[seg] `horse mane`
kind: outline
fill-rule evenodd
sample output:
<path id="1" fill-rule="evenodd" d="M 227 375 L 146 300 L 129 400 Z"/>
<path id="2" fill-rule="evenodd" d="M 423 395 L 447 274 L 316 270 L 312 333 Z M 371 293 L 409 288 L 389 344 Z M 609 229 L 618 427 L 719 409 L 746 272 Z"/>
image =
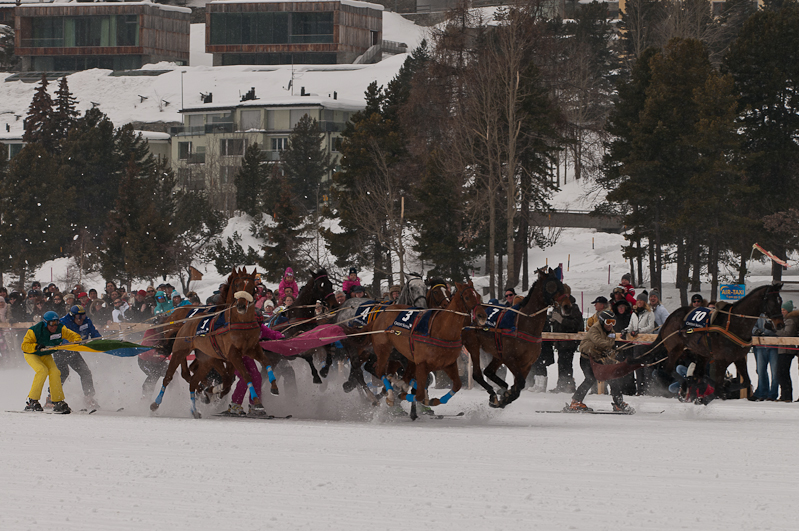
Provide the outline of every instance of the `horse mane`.
<path id="1" fill-rule="evenodd" d="M 433 277 L 428 279 L 426 283 L 431 289 L 436 286 L 438 285 L 442 285 L 446 286 L 446 281 L 441 277 Z"/>
<path id="2" fill-rule="evenodd" d="M 773 287 L 774 286 L 770 284 L 765 284 L 767 285 L 760 286 L 756 288 L 751 291 L 741 299 L 733 303 L 730 307 L 730 311 L 737 306 L 741 305 L 750 298 L 754 299 L 756 294 L 762 297 L 763 292 Z"/>

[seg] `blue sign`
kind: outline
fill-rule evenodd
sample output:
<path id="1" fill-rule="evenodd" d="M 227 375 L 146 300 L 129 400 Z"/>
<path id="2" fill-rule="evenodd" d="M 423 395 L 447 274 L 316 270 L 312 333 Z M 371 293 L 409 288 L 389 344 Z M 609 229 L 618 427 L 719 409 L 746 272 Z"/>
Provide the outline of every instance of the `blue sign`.
<path id="1" fill-rule="evenodd" d="M 719 291 L 719 299 L 723 301 L 737 301 L 741 299 L 745 296 L 746 292 L 745 284 L 721 284 Z"/>

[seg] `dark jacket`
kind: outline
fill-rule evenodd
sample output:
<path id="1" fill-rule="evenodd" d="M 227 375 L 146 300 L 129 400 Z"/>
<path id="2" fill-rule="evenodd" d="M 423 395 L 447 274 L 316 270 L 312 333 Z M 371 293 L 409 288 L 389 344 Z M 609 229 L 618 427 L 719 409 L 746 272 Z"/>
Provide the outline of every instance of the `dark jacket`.
<path id="1" fill-rule="evenodd" d="M 68 314 L 61 319 L 61 323 L 69 329 L 79 334 L 82 339 L 101 337 L 101 334 L 97 331 L 90 318 L 87 316 L 84 321 L 80 326 L 75 322 L 72 314 Z"/>

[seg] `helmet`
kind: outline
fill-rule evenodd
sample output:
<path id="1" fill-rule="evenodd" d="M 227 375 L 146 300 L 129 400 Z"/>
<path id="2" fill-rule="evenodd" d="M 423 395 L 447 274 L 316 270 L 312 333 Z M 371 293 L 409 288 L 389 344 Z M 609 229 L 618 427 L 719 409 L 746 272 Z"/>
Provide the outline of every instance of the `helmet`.
<path id="1" fill-rule="evenodd" d="M 84 307 L 81 305 L 75 305 L 70 308 L 69 312 L 72 316 L 81 315 L 85 315 L 86 312 Z"/>
<path id="2" fill-rule="evenodd" d="M 604 310 L 598 314 L 598 318 L 600 322 L 604 325 L 606 324 L 611 324 L 611 325 L 615 324 L 615 315 L 612 311 L 608 310 Z M 611 321 L 610 323 L 607 321 Z"/>
<path id="3" fill-rule="evenodd" d="M 53 321 L 57 321 L 60 319 L 57 313 L 53 311 L 49 311 L 43 314 L 43 321 L 48 322 Z"/>
<path id="4" fill-rule="evenodd" d="M 696 301 L 700 302 L 704 302 L 702 295 L 698 293 L 697 293 L 692 296 L 691 301 L 692 303 Z"/>

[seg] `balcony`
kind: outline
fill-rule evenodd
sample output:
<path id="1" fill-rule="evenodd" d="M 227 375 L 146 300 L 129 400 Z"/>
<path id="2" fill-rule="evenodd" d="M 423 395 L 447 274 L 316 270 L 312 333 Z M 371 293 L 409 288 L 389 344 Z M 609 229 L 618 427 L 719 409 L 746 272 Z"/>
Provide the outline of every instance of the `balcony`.
<path id="1" fill-rule="evenodd" d="M 185 159 L 188 164 L 205 164 L 205 152 L 200 153 L 193 153 L 189 154 L 187 158 Z"/>
<path id="2" fill-rule="evenodd" d="M 233 133 L 237 131 L 237 125 L 233 122 L 222 122 L 220 123 L 215 123 L 198 126 L 174 126 L 169 128 L 169 132 L 171 136 L 198 136 L 208 134 Z"/>

